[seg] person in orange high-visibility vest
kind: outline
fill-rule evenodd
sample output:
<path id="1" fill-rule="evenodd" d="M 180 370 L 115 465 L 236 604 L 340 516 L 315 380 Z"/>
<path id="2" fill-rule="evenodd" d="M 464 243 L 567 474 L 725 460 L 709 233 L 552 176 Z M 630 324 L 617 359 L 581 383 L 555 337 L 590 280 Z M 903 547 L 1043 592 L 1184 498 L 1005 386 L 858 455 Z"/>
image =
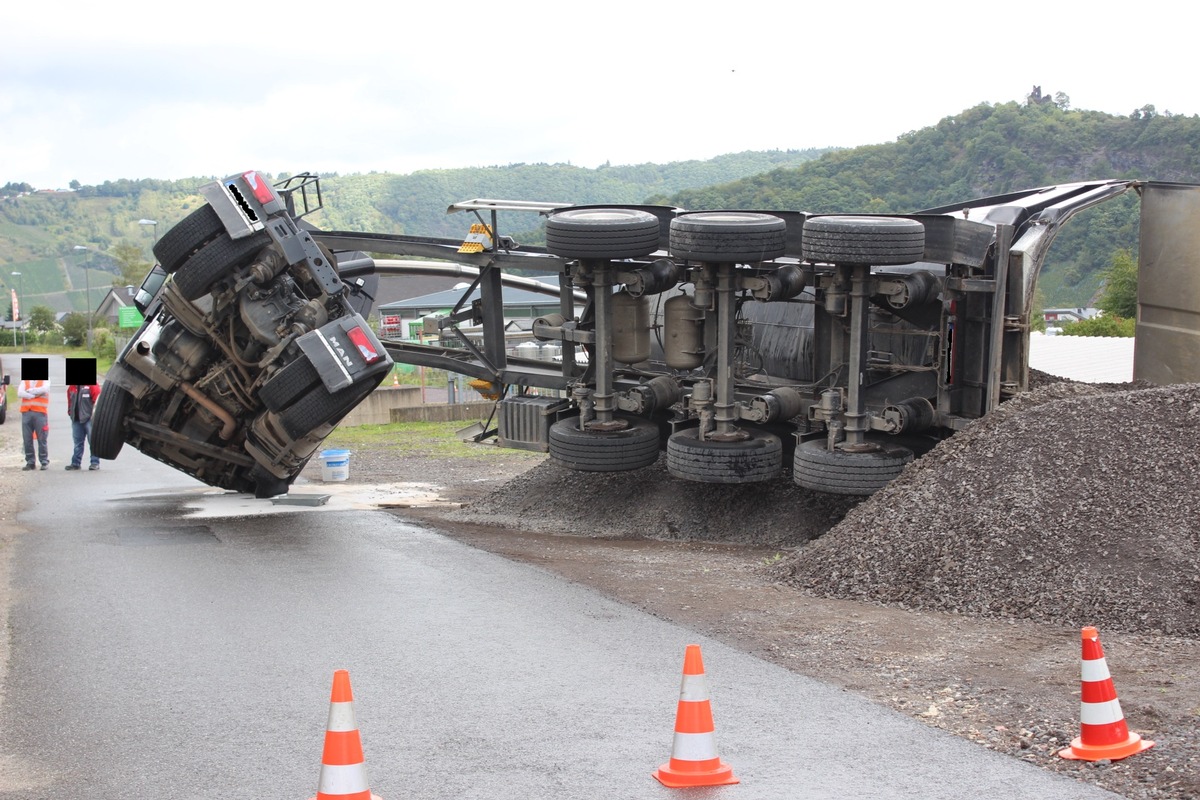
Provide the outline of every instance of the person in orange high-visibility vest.
<path id="1" fill-rule="evenodd" d="M 23 470 L 35 470 L 34 434 L 36 433 L 38 460 L 43 471 L 49 468 L 48 439 L 49 380 L 21 380 L 18 390 L 18 396 L 21 401 L 20 409 L 22 416 L 22 432 L 24 443 L 26 464 Z"/>

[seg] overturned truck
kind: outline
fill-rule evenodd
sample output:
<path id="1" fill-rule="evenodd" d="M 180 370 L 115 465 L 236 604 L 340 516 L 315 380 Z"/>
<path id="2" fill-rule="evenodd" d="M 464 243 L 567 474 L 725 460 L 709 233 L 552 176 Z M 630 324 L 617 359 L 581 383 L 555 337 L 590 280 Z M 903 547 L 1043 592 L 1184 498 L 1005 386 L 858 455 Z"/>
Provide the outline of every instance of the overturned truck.
<path id="1" fill-rule="evenodd" d="M 619 471 L 649 466 L 665 451 L 667 470 L 680 479 L 720 483 L 764 482 L 790 473 L 799 485 L 821 492 L 864 495 L 881 488 L 936 441 L 961 429 L 1028 385 L 1028 333 L 1034 286 L 1050 245 L 1066 220 L 1085 209 L 1133 190 L 1143 196 L 1143 252 L 1149 227 L 1156 250 L 1185 251 L 1199 187 L 1125 180 L 1093 181 L 1033 189 L 904 215 L 826 215 L 793 211 L 693 211 L 661 206 L 584 206 L 477 199 L 449 206 L 478 218 L 466 240 L 315 229 L 300 218 L 319 205 L 319 188 L 309 175 L 268 188 L 251 172 L 206 187 L 207 204 L 169 232 L 154 249 L 161 265 L 141 293 L 148 319 L 108 377 L 123 393 L 104 393 L 97 413 L 101 448 L 113 452 L 125 441 L 208 482 L 264 495 L 284 490 L 336 421 L 382 379 L 393 360 L 471 376 L 498 398 L 492 434 L 504 446 L 546 450 L 554 461 L 578 471 Z M 379 339 L 364 325 L 374 276 L 418 271 L 469 276 L 472 285 L 451 313 L 424 321 L 436 344 Z M 512 271 L 553 273 L 560 311 L 532 321 L 533 337 L 562 345 L 559 363 L 512 357 L 506 347 L 502 286 L 533 284 Z M 521 246 L 498 230 L 501 212 L 531 211 L 544 215 L 546 247 Z M 105 397 L 116 397 L 122 408 L 105 411 Z"/>

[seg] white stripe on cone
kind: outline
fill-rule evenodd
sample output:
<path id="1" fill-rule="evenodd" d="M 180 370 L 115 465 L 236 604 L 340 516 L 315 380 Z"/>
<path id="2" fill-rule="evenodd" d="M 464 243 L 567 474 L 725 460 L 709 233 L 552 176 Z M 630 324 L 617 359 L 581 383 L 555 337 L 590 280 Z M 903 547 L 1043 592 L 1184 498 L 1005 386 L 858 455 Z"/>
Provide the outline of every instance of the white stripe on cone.
<path id="1" fill-rule="evenodd" d="M 365 773 L 364 765 L 361 763 L 352 765 L 323 765 L 320 773 L 318 791 L 325 794 L 337 795 L 341 794 L 345 795 L 368 790 L 369 786 Z"/>
<path id="2" fill-rule="evenodd" d="M 353 731 L 357 729 L 354 715 L 352 702 L 331 702 L 330 707 L 327 727 L 327 731 L 344 732 Z"/>
<path id="3" fill-rule="evenodd" d="M 1104 657 L 1099 659 L 1083 660 L 1081 672 L 1083 682 L 1097 682 L 1110 679 L 1110 674 Z"/>
<path id="4" fill-rule="evenodd" d="M 680 700 L 684 701 L 693 702 L 706 701 L 710 699 L 708 693 L 704 673 L 693 675 L 684 675 L 681 683 Z"/>
<path id="5" fill-rule="evenodd" d="M 1081 723 L 1089 725 L 1104 725 L 1119 722 L 1124 718 L 1118 699 L 1101 703 L 1095 703 L 1081 702 Z"/>
<path id="6" fill-rule="evenodd" d="M 715 739 L 714 733 L 684 733 L 676 732 L 674 736 L 672 753 L 671 757 L 676 760 L 693 761 L 702 761 L 717 758 Z"/>

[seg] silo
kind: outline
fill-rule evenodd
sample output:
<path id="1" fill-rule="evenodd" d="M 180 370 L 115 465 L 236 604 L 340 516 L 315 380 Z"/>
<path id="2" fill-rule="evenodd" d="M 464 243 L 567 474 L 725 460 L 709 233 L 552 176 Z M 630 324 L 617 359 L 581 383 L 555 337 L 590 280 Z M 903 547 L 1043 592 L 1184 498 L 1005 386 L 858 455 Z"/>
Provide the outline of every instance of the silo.
<path id="1" fill-rule="evenodd" d="M 1133 379 L 1163 384 L 1200 382 L 1200 186 L 1164 183 L 1147 183 L 1142 190 L 1139 242 L 1138 304 Z"/>

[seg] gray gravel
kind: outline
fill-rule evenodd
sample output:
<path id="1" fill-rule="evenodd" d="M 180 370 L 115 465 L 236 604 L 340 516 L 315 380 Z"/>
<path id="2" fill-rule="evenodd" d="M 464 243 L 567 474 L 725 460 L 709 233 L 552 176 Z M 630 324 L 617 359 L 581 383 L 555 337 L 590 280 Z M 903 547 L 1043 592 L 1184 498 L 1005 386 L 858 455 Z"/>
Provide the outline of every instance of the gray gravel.
<path id="1" fill-rule="evenodd" d="M 1200 635 L 1200 452 L 1200 384 L 1141 389 L 1055 382 L 1018 397 L 908 466 L 896 481 L 854 509 L 823 537 L 794 552 L 778 569 L 779 578 L 819 595 L 996 617 L 1012 617 L 1133 632 Z"/>
<path id="2" fill-rule="evenodd" d="M 775 566 L 776 579 L 822 596 L 927 609 L 1155 634 L 1200 636 L 1200 476 L 1200 385 L 1077 384 L 1035 372 L 1032 391 L 1009 400 L 994 413 L 944 442 L 908 467 L 893 484 L 867 500 L 811 492 L 796 486 L 788 475 L 764 484 L 727 486 L 680 481 L 667 474 L 664 459 L 636 472 L 578 473 L 546 461 L 449 517 L 543 533 L 729 542 L 796 549 Z"/>
<path id="3" fill-rule="evenodd" d="M 573 471 L 547 460 L 470 505 L 448 516 L 451 520 L 498 525 L 533 532 L 608 537 L 642 537 L 669 540 L 715 541 L 775 547 L 793 547 L 823 535 L 862 499 L 814 493 L 795 485 L 789 476 L 759 484 L 727 485 L 699 483 L 676 479 L 667 472 L 665 455 L 653 465 L 629 472 L 599 473 Z"/>

